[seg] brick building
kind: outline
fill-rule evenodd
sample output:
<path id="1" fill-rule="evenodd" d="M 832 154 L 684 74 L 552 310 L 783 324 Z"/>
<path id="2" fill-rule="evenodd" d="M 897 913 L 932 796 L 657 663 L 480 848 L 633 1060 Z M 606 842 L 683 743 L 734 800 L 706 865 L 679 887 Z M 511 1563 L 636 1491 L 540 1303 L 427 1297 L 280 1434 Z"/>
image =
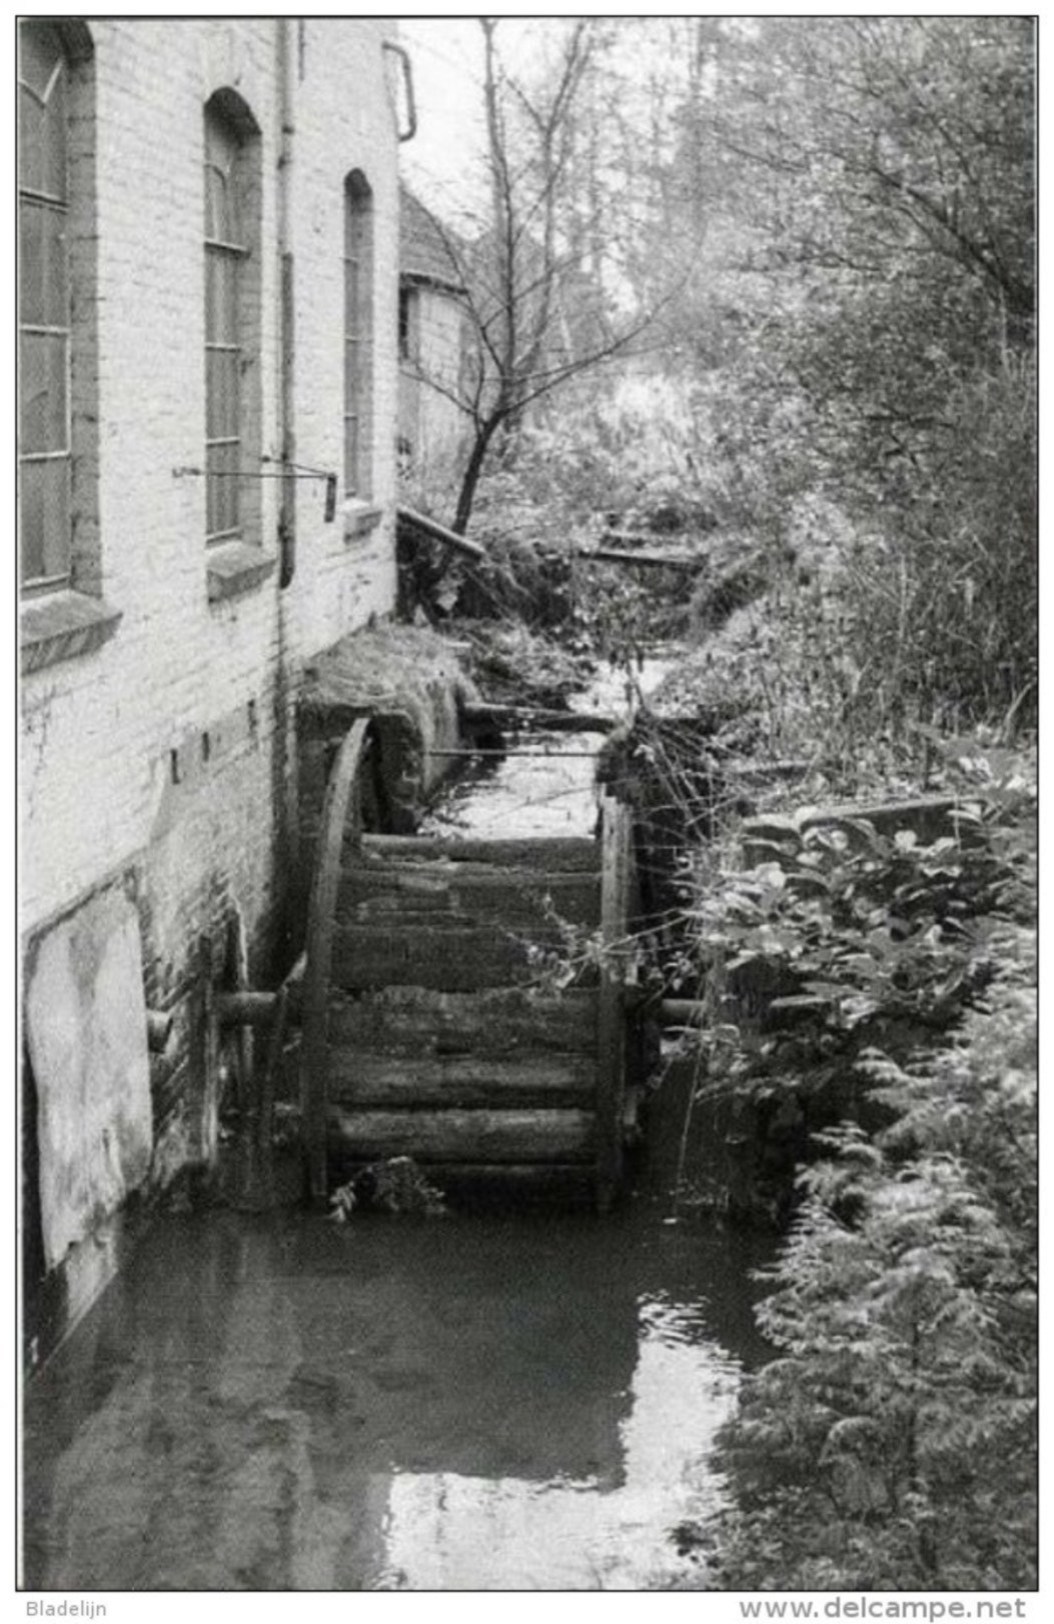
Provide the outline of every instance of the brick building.
<path id="1" fill-rule="evenodd" d="M 394 604 L 398 244 L 397 156 L 405 63 L 385 19 L 144 19 L 21 24 L 19 90 L 21 666 L 23 723 L 21 860 L 25 1082 L 26 1282 L 30 1324 L 76 1317 L 114 1263 L 114 1217 L 130 1189 L 156 1189 L 215 1148 L 217 1092 L 201 1054 L 203 988 L 240 963 L 252 981 L 272 985 L 293 954 L 286 886 L 296 860 L 296 694 L 313 656 Z M 164 1051 L 146 1053 L 145 1011 L 172 1021 Z"/>
<path id="2" fill-rule="evenodd" d="M 405 184 L 400 192 L 398 437 L 404 479 L 413 499 L 444 520 L 452 516 L 457 494 L 457 473 L 464 465 L 470 433 L 468 416 L 458 403 L 471 397 L 466 372 L 473 348 L 457 237 L 440 226 Z"/>

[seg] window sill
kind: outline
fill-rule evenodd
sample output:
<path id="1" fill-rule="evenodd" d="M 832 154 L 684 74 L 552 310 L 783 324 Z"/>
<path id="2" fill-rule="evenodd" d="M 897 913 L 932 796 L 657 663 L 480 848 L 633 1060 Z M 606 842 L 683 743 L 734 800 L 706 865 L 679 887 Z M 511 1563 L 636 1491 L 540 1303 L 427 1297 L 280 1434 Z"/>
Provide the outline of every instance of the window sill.
<path id="1" fill-rule="evenodd" d="M 342 512 L 345 541 L 370 534 L 383 519 L 384 508 L 362 500 L 352 498 L 343 503 Z"/>
<path id="2" fill-rule="evenodd" d="M 113 635 L 121 618 L 121 612 L 113 609 L 102 600 L 70 589 L 66 589 L 22 601 L 20 608 L 20 668 L 23 676 L 66 660 L 93 652 Z"/>
<path id="3" fill-rule="evenodd" d="M 225 601 L 250 591 L 269 577 L 277 566 L 275 556 L 263 553 L 259 547 L 237 541 L 214 546 L 209 552 L 207 558 L 207 590 L 209 603 Z"/>

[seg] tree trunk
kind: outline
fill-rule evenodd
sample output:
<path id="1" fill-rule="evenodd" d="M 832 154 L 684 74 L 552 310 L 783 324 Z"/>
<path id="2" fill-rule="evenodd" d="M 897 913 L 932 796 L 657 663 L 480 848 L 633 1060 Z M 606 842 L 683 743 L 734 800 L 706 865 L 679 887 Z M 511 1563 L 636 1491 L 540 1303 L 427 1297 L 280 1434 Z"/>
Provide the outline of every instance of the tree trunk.
<path id="1" fill-rule="evenodd" d="M 456 514 L 450 529 L 460 535 L 465 535 L 472 511 L 479 481 L 491 441 L 505 416 L 503 411 L 500 415 L 493 416 L 478 426 L 475 438 L 459 491 Z"/>

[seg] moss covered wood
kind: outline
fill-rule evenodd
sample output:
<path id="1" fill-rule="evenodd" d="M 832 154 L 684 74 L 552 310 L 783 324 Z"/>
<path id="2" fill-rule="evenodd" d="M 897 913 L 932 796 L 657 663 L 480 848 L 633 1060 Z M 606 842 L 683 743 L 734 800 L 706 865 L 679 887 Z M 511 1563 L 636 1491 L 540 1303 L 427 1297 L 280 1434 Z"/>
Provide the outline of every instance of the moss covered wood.
<path id="1" fill-rule="evenodd" d="M 490 1178 L 509 1168 L 512 1184 L 533 1168 L 591 1189 L 602 1211 L 612 1203 L 622 1175 L 626 1093 L 627 943 L 632 881 L 632 827 L 629 809 L 605 795 L 599 839 L 456 840 L 362 834 L 356 791 L 373 725 L 360 717 L 340 745 L 329 779 L 320 820 L 302 995 L 302 1104 L 308 1183 L 314 1201 L 326 1199 L 330 1168 L 407 1155 L 453 1178 Z M 575 983 L 557 993 L 551 971 L 562 985 L 571 970 Z M 235 1012 L 255 1018 L 256 1005 Z"/>

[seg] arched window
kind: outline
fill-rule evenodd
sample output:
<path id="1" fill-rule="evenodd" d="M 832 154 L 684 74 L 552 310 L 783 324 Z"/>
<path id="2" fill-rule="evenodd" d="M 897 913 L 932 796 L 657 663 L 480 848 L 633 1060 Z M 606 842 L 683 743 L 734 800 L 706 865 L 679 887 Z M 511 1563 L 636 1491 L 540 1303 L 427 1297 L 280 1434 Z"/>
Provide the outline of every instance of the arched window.
<path id="1" fill-rule="evenodd" d="M 257 172 L 258 144 L 252 116 L 233 92 L 217 92 L 205 108 L 205 175 L 206 540 L 210 543 L 259 539 L 259 481 L 252 477 L 259 460 L 259 178 Z"/>
<path id="2" fill-rule="evenodd" d="M 361 171 L 354 171 L 346 178 L 344 198 L 344 265 L 345 287 L 344 361 L 344 487 L 347 496 L 368 497 L 371 491 L 371 417 L 373 242 L 372 192 Z"/>
<path id="3" fill-rule="evenodd" d="M 99 458 L 97 232 L 95 201 L 95 76 L 91 30 L 81 19 L 22 20 L 18 24 L 18 173 L 19 477 L 20 665 L 27 673 L 99 647 L 115 630 L 121 614 L 103 601 L 98 499 Z"/>
<path id="4" fill-rule="evenodd" d="M 69 230 L 71 196 L 67 141 L 69 65 L 58 29 L 45 23 L 23 22 L 19 28 L 19 363 L 20 553 L 22 585 L 32 590 L 66 583 L 71 569 L 71 428 L 70 403 L 71 320 Z"/>

